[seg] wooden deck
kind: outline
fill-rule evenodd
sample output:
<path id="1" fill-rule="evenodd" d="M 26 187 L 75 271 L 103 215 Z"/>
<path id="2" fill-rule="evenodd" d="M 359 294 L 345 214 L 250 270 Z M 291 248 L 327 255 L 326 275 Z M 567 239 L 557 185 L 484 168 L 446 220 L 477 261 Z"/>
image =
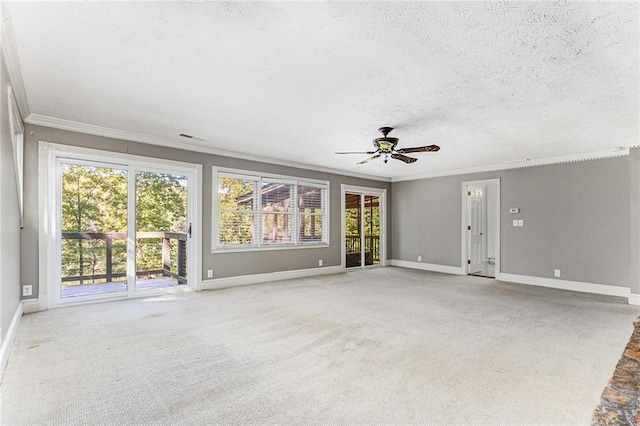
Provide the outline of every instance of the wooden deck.
<path id="1" fill-rule="evenodd" d="M 115 281 L 104 283 L 95 284 L 67 285 L 63 284 L 61 296 L 63 298 L 104 294 L 122 292 L 126 292 L 127 288 L 126 281 Z M 177 280 L 171 277 L 162 277 L 160 278 L 146 279 L 142 280 L 140 279 L 136 281 L 136 290 L 145 290 L 169 287 L 179 285 Z"/>

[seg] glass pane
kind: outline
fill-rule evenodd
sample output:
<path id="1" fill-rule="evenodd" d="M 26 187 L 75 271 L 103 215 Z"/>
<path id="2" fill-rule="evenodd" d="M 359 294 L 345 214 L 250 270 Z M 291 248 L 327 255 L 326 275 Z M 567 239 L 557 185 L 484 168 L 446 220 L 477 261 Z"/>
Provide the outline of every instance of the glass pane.
<path id="1" fill-rule="evenodd" d="M 88 166 L 63 163 L 61 167 L 62 200 L 61 209 L 61 273 L 62 283 L 60 296 L 64 298 L 122 292 L 127 291 L 126 268 L 127 211 L 127 171 L 113 168 Z"/>
<path id="2" fill-rule="evenodd" d="M 263 181 L 262 184 L 261 192 L 262 212 L 291 212 L 291 197 L 294 193 L 294 185 L 282 183 Z"/>
<path id="3" fill-rule="evenodd" d="M 302 213 L 302 211 L 310 213 L 322 214 L 324 205 L 324 199 L 325 189 L 301 185 L 298 188 L 298 208 Z"/>
<path id="4" fill-rule="evenodd" d="M 218 177 L 218 210 L 223 211 L 228 210 L 232 211 L 247 210 L 257 210 L 257 202 L 255 195 L 257 188 L 257 181 L 248 179 L 222 177 Z"/>
<path id="5" fill-rule="evenodd" d="M 262 238 L 263 244 L 284 244 L 291 243 L 292 215 L 290 214 L 276 213 L 269 213 L 267 214 L 262 214 Z"/>
<path id="6" fill-rule="evenodd" d="M 275 181 L 263 181 L 261 188 L 262 243 L 266 245 L 273 244 L 287 244 L 292 243 L 292 216 L 290 213 L 292 209 L 291 202 L 294 191 L 294 185 Z"/>
<path id="7" fill-rule="evenodd" d="M 360 194 L 347 194 L 345 196 L 345 225 L 346 247 L 346 268 L 361 266 L 361 208 Z"/>
<path id="8" fill-rule="evenodd" d="M 364 251 L 365 265 L 375 265 L 380 263 L 380 198 L 376 196 L 364 195 L 364 221 L 365 249 Z"/>
<path id="9" fill-rule="evenodd" d="M 318 215 L 306 214 L 307 210 L 299 213 L 298 219 L 299 223 L 299 240 L 301 243 L 310 242 L 323 242 L 323 216 Z"/>
<path id="10" fill-rule="evenodd" d="M 315 243 L 325 241 L 325 237 L 323 231 L 323 227 L 326 189 L 311 186 L 299 185 L 297 194 L 298 216 L 298 225 L 299 229 L 298 234 L 300 243 Z"/>
<path id="11" fill-rule="evenodd" d="M 188 180 L 186 176 L 162 173 L 148 172 L 136 172 L 136 290 L 159 288 L 178 285 L 187 283 L 187 273 L 186 266 L 187 262 L 186 243 L 188 237 L 187 232 L 187 186 Z"/>
<path id="12" fill-rule="evenodd" d="M 218 235 L 219 245 L 255 245 L 254 237 L 255 233 L 254 218 L 257 216 L 252 212 L 226 212 L 224 211 L 219 213 L 219 230 Z"/>

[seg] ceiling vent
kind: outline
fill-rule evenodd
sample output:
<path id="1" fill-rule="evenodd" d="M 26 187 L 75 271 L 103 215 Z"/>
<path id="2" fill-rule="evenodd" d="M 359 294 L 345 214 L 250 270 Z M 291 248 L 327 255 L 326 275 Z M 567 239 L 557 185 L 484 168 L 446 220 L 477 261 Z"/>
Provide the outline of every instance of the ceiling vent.
<path id="1" fill-rule="evenodd" d="M 179 136 L 182 137 L 189 139 L 192 139 L 202 141 L 206 141 L 206 138 L 201 137 L 184 133 L 180 133 Z"/>

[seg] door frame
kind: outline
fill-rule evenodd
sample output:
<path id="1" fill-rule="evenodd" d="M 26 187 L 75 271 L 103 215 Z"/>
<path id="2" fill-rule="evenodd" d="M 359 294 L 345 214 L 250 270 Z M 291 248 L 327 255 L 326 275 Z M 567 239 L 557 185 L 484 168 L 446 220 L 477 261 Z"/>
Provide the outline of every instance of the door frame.
<path id="1" fill-rule="evenodd" d="M 41 310 L 57 307 L 149 296 L 187 291 L 197 290 L 201 289 L 201 277 L 202 249 L 200 241 L 202 217 L 201 206 L 202 165 L 100 150 L 39 141 L 39 284 L 38 305 Z M 186 287 L 167 288 L 134 292 L 131 276 L 135 276 L 134 265 L 127 263 L 127 276 L 129 284 L 126 292 L 75 298 L 70 300 L 62 299 L 58 293 L 60 282 L 59 223 L 60 191 L 59 184 L 60 180 L 58 163 L 65 159 L 80 163 L 91 163 L 98 166 L 119 167 L 129 171 L 128 199 L 128 222 L 130 227 L 135 225 L 135 209 L 131 208 L 132 188 L 135 188 L 135 174 L 132 178 L 131 171 L 139 171 L 179 173 L 188 176 L 188 222 L 192 224 L 192 236 L 187 241 L 187 270 L 189 275 Z M 128 251 L 134 250 L 134 241 L 128 238 Z"/>
<path id="2" fill-rule="evenodd" d="M 468 231 L 469 219 L 469 198 L 467 194 L 468 186 L 484 186 L 487 188 L 491 187 L 495 192 L 496 199 L 495 210 L 494 238 L 495 244 L 495 278 L 498 279 L 500 272 L 501 259 L 500 250 L 500 225 L 501 221 L 500 216 L 500 178 L 490 179 L 470 181 L 462 181 L 462 186 L 461 190 L 462 200 L 461 204 L 462 208 L 461 235 L 461 269 L 464 275 L 469 275 L 469 268 L 468 264 L 469 254 L 469 240 L 470 236 Z M 484 214 L 488 214 L 488 211 Z M 487 202 L 486 198 L 484 201 Z"/>
<path id="3" fill-rule="evenodd" d="M 488 218 L 487 205 L 488 185 L 467 184 L 467 214 L 468 224 L 471 229 L 467 228 L 467 248 L 468 252 L 467 273 L 472 274 L 479 272 L 474 267 L 474 263 L 475 257 L 473 248 L 474 244 L 474 236 L 480 237 L 480 266 L 484 263 L 485 258 L 488 258 Z M 480 207 L 479 212 L 473 207 L 476 201 L 472 193 L 479 190 L 481 195 L 479 205 Z M 474 223 L 479 223 L 479 229 L 474 229 Z M 479 218 L 474 218 L 474 212 L 479 214 Z M 477 233 L 479 230 L 479 235 Z"/>
<path id="4" fill-rule="evenodd" d="M 387 242 L 386 205 L 386 196 L 387 190 L 382 188 L 375 188 L 349 185 L 345 184 L 341 184 L 341 267 L 347 271 L 386 266 L 387 258 L 387 253 L 386 246 Z M 380 199 L 380 261 L 379 265 L 365 265 L 362 261 L 360 267 L 346 268 L 346 204 L 345 197 L 346 193 L 354 193 L 362 195 L 367 195 L 378 196 Z M 364 220 L 364 214 L 361 219 Z"/>

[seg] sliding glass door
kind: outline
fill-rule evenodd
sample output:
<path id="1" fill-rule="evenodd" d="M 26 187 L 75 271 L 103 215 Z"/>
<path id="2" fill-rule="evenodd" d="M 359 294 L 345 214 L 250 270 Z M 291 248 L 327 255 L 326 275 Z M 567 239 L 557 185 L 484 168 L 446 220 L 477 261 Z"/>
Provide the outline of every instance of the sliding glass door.
<path id="1" fill-rule="evenodd" d="M 57 185 L 58 201 L 56 207 L 59 229 L 57 234 L 58 282 L 55 300 L 60 303 L 129 296 L 137 292 L 188 284 L 187 269 L 191 226 L 188 213 L 188 201 L 190 174 L 179 172 L 156 171 L 133 166 L 112 164 L 77 159 L 63 158 L 56 162 L 58 181 Z"/>
<path id="2" fill-rule="evenodd" d="M 383 257 L 382 242 L 383 237 L 382 226 L 382 212 L 384 193 L 374 193 L 359 191 L 351 191 L 345 190 L 343 199 L 344 207 L 344 259 L 346 268 L 360 268 L 368 266 L 381 265 Z"/>
<path id="3" fill-rule="evenodd" d="M 364 250 L 364 262 L 365 266 L 380 264 L 380 197 L 378 196 L 363 194 L 363 224 Z"/>
<path id="4" fill-rule="evenodd" d="M 60 216 L 61 220 L 60 251 L 61 282 L 59 295 L 62 299 L 118 293 L 127 293 L 128 285 L 126 269 L 127 263 L 128 210 L 127 193 L 128 171 L 120 166 L 100 165 L 66 161 L 60 163 L 61 179 L 61 203 Z"/>
<path id="5" fill-rule="evenodd" d="M 136 234 L 135 251 L 136 279 L 135 284 L 136 290 L 159 288 L 187 284 L 187 266 L 186 245 L 188 237 L 187 206 L 187 177 L 178 174 L 137 171 L 135 185 L 136 197 Z"/>

